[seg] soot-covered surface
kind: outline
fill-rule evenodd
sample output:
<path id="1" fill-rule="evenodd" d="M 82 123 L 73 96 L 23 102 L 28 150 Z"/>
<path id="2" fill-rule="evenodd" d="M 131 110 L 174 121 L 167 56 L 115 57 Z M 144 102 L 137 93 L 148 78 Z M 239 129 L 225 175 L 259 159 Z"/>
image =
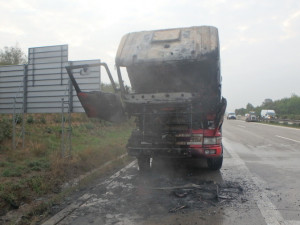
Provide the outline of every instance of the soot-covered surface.
<path id="1" fill-rule="evenodd" d="M 149 174 L 140 174 L 135 163 L 105 181 L 93 187 L 89 192 L 89 196 L 83 201 L 79 205 L 72 213 L 59 222 L 59 224 L 141 224 L 167 216 L 171 216 L 188 214 L 196 212 L 206 212 L 210 211 L 215 212 L 216 208 L 220 208 L 232 205 L 241 204 L 247 201 L 244 189 L 238 182 L 224 181 L 219 171 L 210 171 L 204 168 L 190 168 L 185 165 L 179 168 L 175 165 L 164 164 L 156 165 Z M 160 222 L 151 222 L 155 224 Z"/>

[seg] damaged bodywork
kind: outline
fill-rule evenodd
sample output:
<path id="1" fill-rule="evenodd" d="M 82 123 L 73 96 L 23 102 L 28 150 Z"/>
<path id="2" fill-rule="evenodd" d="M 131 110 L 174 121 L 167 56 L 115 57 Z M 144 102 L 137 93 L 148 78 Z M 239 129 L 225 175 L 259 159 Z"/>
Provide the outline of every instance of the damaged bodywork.
<path id="1" fill-rule="evenodd" d="M 82 105 L 89 117 L 95 117 L 114 122 L 121 122 L 132 116 L 136 117 L 136 127 L 133 131 L 127 145 L 128 153 L 138 159 L 140 170 L 146 170 L 150 168 L 150 158 L 160 157 L 173 158 L 185 158 L 189 157 L 200 158 L 207 158 L 208 165 L 212 170 L 221 168 L 223 159 L 222 136 L 221 129 L 226 106 L 226 99 L 221 96 L 221 84 L 220 61 L 218 31 L 216 27 L 206 26 L 129 33 L 123 37 L 119 46 L 116 57 L 116 65 L 118 77 L 119 88 L 117 88 L 106 63 L 102 63 L 88 66 L 104 66 L 112 83 L 115 93 L 94 92 L 82 93 L 72 74 L 73 67 L 66 67 Z M 125 67 L 131 84 L 132 92 L 128 91 L 124 86 L 120 67 Z M 75 66 L 85 69 L 87 65 Z"/>

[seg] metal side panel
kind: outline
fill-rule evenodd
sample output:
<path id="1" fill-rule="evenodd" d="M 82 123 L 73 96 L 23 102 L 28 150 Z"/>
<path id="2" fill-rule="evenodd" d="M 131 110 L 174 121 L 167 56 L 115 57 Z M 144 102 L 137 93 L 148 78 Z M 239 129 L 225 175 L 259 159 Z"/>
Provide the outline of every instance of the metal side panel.
<path id="1" fill-rule="evenodd" d="M 23 71 L 23 65 L 21 70 L 13 70 L 1 71 L 0 74 L 0 80 L 11 77 L 18 77 L 23 76 L 24 72 Z M 1 70 L 1 66 L 0 68 Z"/>
<path id="2" fill-rule="evenodd" d="M 28 92 L 44 92 L 48 93 L 46 92 L 59 91 L 66 91 L 67 89 L 66 85 L 58 85 L 54 84 L 54 85 L 34 86 L 29 86 L 28 88 Z"/>
<path id="3" fill-rule="evenodd" d="M 74 105 L 73 112 L 78 113 L 85 113 L 84 109 L 80 106 L 81 107 L 75 107 Z"/>
<path id="4" fill-rule="evenodd" d="M 0 66 L 0 113 L 12 113 L 14 98 L 18 95 L 17 102 L 23 102 L 23 94 L 25 95 L 26 99 L 28 113 L 61 113 L 61 98 L 68 102 L 70 96 L 70 101 L 73 101 L 75 112 L 84 112 L 84 111 L 74 90 L 69 91 L 69 77 L 65 68 L 67 66 L 71 64 L 74 65 L 91 64 L 100 63 L 100 60 L 88 60 L 68 62 L 68 45 L 59 45 L 55 46 L 51 46 L 31 48 L 28 49 L 28 65 Z M 74 71 L 74 76 L 77 80 L 83 91 L 91 91 L 100 90 L 100 67 L 91 67 L 88 74 L 84 74 L 84 76 L 80 73 L 80 69 Z M 22 103 L 18 103 L 16 107 L 22 107 Z M 27 84 L 23 90 L 24 80 L 25 80 Z M 27 79 L 23 79 L 27 73 Z"/>
<path id="5" fill-rule="evenodd" d="M 66 56 L 64 56 L 62 57 L 45 58 L 35 58 L 34 61 L 33 59 L 29 65 L 32 64 L 44 64 L 51 63 L 66 62 L 68 61 L 68 57 Z"/>
<path id="6" fill-rule="evenodd" d="M 60 107 L 56 107 L 52 108 L 48 107 L 44 108 L 39 107 L 38 109 L 36 108 L 29 108 L 27 109 L 27 113 L 61 113 L 61 104 Z M 65 108 L 65 112 L 67 112 L 67 108 Z"/>
<path id="7" fill-rule="evenodd" d="M 28 66 L 28 70 L 34 70 L 32 69 L 38 70 L 53 69 L 60 68 L 62 63 L 60 62 L 56 63 L 52 63 L 36 64 L 29 64 Z M 63 65 L 64 66 L 68 65 L 69 64 L 64 62 Z"/>
<path id="8" fill-rule="evenodd" d="M 0 109 L 0 114 L 12 114 L 13 112 L 13 106 L 12 104 L 10 108 L 6 108 Z M 21 105 L 16 108 L 16 113 L 22 113 L 22 106 Z"/>
<path id="9" fill-rule="evenodd" d="M 6 104 L 0 104 L 0 110 L 3 109 L 13 109 L 14 99 L 12 99 L 12 101 Z M 16 108 L 22 108 L 22 104 L 23 103 L 20 102 L 16 103 Z"/>
<path id="10" fill-rule="evenodd" d="M 0 66 L 0 75 L 1 77 L 2 73 L 8 72 L 23 71 L 23 65 L 12 65 L 8 66 Z"/>
<path id="11" fill-rule="evenodd" d="M 39 77 L 36 78 L 38 79 L 28 79 L 28 90 L 31 90 L 35 88 L 35 87 L 44 86 L 56 86 L 60 89 L 62 89 L 58 86 L 66 86 L 68 83 L 68 79 L 60 79 L 60 75 L 57 77 L 53 75 L 53 79 L 42 79 Z M 46 87 L 45 92 L 47 89 Z"/>
<path id="12" fill-rule="evenodd" d="M 21 73 L 19 74 L 7 76 L 1 76 L 1 73 L 0 76 L 0 83 L 16 83 L 21 84 L 19 83 L 23 81 L 24 74 L 23 76 L 23 70 L 21 75 Z"/>
<path id="13" fill-rule="evenodd" d="M 28 91 L 27 96 L 29 97 L 27 98 L 35 97 L 33 98 L 46 97 L 61 97 L 66 95 L 66 91 L 64 90 L 58 90 L 48 91 L 46 92 L 42 90 L 38 91 Z"/>
<path id="14" fill-rule="evenodd" d="M 3 97 L 5 94 L 9 94 L 10 93 L 9 97 L 10 96 L 17 96 L 15 95 L 19 92 L 22 92 L 23 91 L 23 87 L 21 85 L 21 87 L 16 86 L 14 87 L 4 87 L 0 88 L 0 100 L 2 95 Z M 10 94 L 13 93 L 15 94 Z"/>
<path id="15" fill-rule="evenodd" d="M 29 60 L 32 61 L 36 59 L 43 58 L 51 58 L 66 57 L 68 56 L 68 52 L 63 50 L 64 51 L 56 51 L 40 52 L 33 52 L 33 53 L 29 55 Z"/>
<path id="16" fill-rule="evenodd" d="M 14 102 L 14 97 L 5 97 L 1 96 L 1 100 L 0 103 L 1 105 L 10 104 Z M 23 97 L 22 96 L 18 96 L 16 99 L 17 102 L 21 102 L 23 101 Z"/>
<path id="17" fill-rule="evenodd" d="M 33 109 L 36 108 L 34 109 L 47 108 L 59 108 L 57 109 L 61 108 L 61 99 L 57 98 L 57 101 L 55 102 L 39 102 L 35 103 L 33 102 L 29 102 L 27 106 L 29 111 L 29 109 Z"/>
<path id="18" fill-rule="evenodd" d="M 100 66 L 98 67 L 91 67 L 88 69 L 88 73 L 82 73 L 82 69 L 73 69 L 73 73 L 74 77 L 78 84 L 80 88 L 84 91 L 89 91 L 100 90 L 101 73 Z M 70 65 L 76 66 L 77 65 L 81 65 L 88 64 L 86 65 L 100 63 L 100 60 L 98 59 L 96 60 L 74 61 L 70 62 Z"/>
<path id="19" fill-rule="evenodd" d="M 53 46 L 47 46 L 37 47 L 29 48 L 29 54 L 34 53 L 50 52 L 55 51 L 68 51 L 68 45 L 57 45 Z"/>
<path id="20" fill-rule="evenodd" d="M 5 90 L 12 88 L 16 88 L 20 87 L 20 82 L 0 82 L 0 89 L 7 89 Z"/>
<path id="21" fill-rule="evenodd" d="M 60 95 L 62 96 L 53 96 L 49 97 L 51 96 L 37 97 L 30 97 L 28 98 L 30 103 L 35 103 L 33 104 L 40 103 L 56 103 L 61 101 L 61 98 L 64 98 L 65 101 L 68 101 L 68 96 L 66 95 L 67 96 Z"/>

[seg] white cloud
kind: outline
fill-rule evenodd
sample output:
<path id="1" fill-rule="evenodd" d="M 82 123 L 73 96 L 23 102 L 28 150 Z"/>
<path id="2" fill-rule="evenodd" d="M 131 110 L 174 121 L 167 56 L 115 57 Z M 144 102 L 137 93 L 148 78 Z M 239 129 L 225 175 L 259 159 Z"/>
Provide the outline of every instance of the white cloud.
<path id="1" fill-rule="evenodd" d="M 24 31 L 21 29 L 17 27 L 7 26 L 5 26 L 1 25 L 0 28 L 0 33 L 5 33 L 9 35 L 20 35 L 24 34 Z"/>
<path id="2" fill-rule="evenodd" d="M 281 40 L 284 40 L 292 38 L 298 35 L 299 35 L 300 17 L 300 10 L 297 11 L 292 13 L 282 22 L 283 32 L 284 30 L 284 35 L 281 35 Z"/>
<path id="3" fill-rule="evenodd" d="M 249 27 L 246 25 L 240 25 L 236 28 L 241 32 L 247 31 Z"/>

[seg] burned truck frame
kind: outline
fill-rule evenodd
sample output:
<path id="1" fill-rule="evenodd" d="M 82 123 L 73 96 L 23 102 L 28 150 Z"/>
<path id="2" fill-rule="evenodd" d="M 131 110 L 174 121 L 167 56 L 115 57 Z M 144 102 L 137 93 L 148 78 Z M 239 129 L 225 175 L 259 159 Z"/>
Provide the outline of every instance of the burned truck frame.
<path id="1" fill-rule="evenodd" d="M 207 158 L 208 167 L 215 170 L 220 169 L 223 161 L 222 134 L 221 130 L 226 106 L 226 99 L 221 96 L 220 58 L 218 32 L 217 28 L 209 26 L 194 27 L 129 33 L 122 38 L 116 57 L 116 65 L 120 89 L 117 88 L 106 63 L 66 67 L 68 73 L 74 86 L 80 101 L 89 117 L 95 117 L 114 122 L 121 122 L 132 116 L 136 117 L 136 127 L 128 141 L 127 148 L 129 155 L 137 157 L 140 170 L 147 171 L 150 167 L 150 158 Z M 72 73 L 72 69 L 81 68 L 85 70 L 90 66 L 100 66 L 106 69 L 115 93 L 105 93 L 100 91 L 87 93 L 80 90 Z M 124 85 L 120 67 L 125 67 L 131 84 L 132 92 L 128 91 Z"/>

